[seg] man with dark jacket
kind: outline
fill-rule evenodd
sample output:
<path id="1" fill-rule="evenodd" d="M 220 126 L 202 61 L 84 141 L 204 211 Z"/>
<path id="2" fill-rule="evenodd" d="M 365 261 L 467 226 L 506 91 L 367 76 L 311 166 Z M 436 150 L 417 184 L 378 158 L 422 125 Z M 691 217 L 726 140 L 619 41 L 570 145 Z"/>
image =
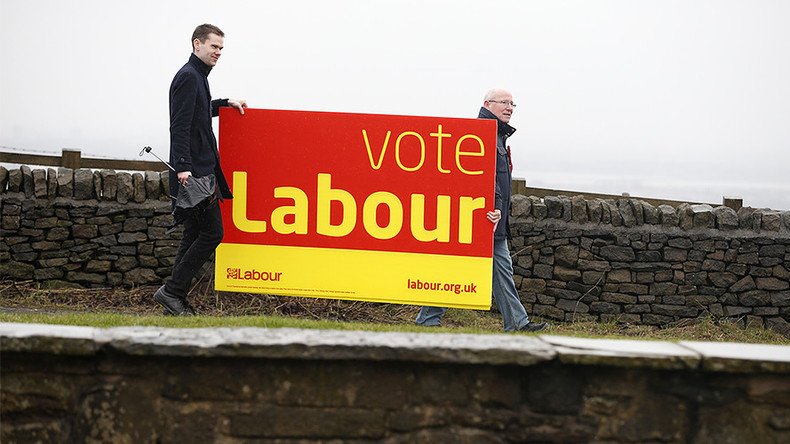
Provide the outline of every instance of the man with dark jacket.
<path id="1" fill-rule="evenodd" d="M 505 142 L 516 130 L 508 124 L 516 105 L 512 99 L 512 94 L 502 89 L 493 89 L 486 94 L 478 118 L 497 119 L 497 145 L 495 209 L 487 213 L 488 220 L 495 225 L 493 256 L 493 278 L 492 293 L 497 306 L 503 317 L 503 327 L 506 332 L 517 330 L 524 331 L 539 331 L 547 327 L 547 323 L 537 323 L 529 321 L 526 311 L 520 300 L 513 278 L 513 270 L 508 243 L 510 235 L 509 224 L 512 172 L 512 167 L 509 148 Z M 426 307 L 421 309 L 416 319 L 416 324 L 426 326 L 438 326 L 447 309 L 439 307 Z"/>
<path id="2" fill-rule="evenodd" d="M 176 74 L 171 84 L 169 96 L 170 104 L 170 163 L 175 170 L 170 172 L 169 188 L 171 196 L 177 196 L 179 187 L 187 183 L 192 175 L 196 178 L 214 175 L 216 180 L 215 197 L 231 199 L 232 195 L 220 165 L 218 150 L 211 119 L 219 114 L 219 107 L 228 106 L 236 108 L 243 114 L 247 105 L 245 100 L 218 99 L 212 101 L 207 76 L 216 64 L 224 46 L 224 34 L 218 27 L 204 23 L 196 28 L 192 37 L 192 53 L 188 61 Z M 194 315 L 187 301 L 187 293 L 193 278 L 221 241 L 224 233 L 219 206 L 215 198 L 206 208 L 183 220 L 184 234 L 175 259 L 171 279 L 155 292 L 154 299 L 164 307 L 167 314 L 178 315 Z"/>

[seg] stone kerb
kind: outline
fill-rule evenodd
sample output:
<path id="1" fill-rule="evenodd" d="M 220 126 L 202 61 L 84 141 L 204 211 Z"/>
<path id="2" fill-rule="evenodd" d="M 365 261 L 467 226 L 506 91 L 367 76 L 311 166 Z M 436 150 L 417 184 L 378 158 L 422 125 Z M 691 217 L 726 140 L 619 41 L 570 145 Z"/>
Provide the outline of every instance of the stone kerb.
<path id="1" fill-rule="evenodd" d="M 167 171 L 125 172 L 117 172 L 109 169 L 95 170 L 84 168 L 73 170 L 69 168 L 60 167 L 56 170 L 52 168 L 44 169 L 32 169 L 24 165 L 17 169 L 8 169 L 0 165 L 0 195 L 18 193 L 28 199 L 53 199 L 57 197 L 69 198 L 77 200 L 96 200 L 117 202 L 123 204 L 130 202 L 142 203 L 148 200 L 168 200 L 169 176 Z"/>
<path id="2" fill-rule="evenodd" d="M 138 356 L 164 356 L 206 358 L 241 358 L 319 360 L 404 361 L 410 362 L 479 365 L 530 366 L 557 360 L 567 364 L 598 365 L 721 372 L 766 372 L 787 374 L 790 370 L 790 346 L 758 344 L 744 344 L 685 341 L 680 342 L 596 339 L 544 335 L 413 333 L 298 329 L 290 328 L 274 329 L 250 327 L 238 328 L 188 328 L 130 327 L 102 328 L 40 324 L 0 323 L 0 337 L 3 353 L 20 352 L 40 354 L 86 356 L 107 352 Z"/>
<path id="3" fill-rule="evenodd" d="M 3 422 L 0 432 L 2 442 L 84 442 L 94 440 L 132 442 L 267 442 L 272 441 L 441 442 L 787 442 L 789 435 L 790 347 L 773 345 L 601 340 L 553 336 L 444 334 L 244 328 L 238 329 L 168 329 L 149 327 L 96 328 L 25 324 L 0 324 L 0 369 Z"/>

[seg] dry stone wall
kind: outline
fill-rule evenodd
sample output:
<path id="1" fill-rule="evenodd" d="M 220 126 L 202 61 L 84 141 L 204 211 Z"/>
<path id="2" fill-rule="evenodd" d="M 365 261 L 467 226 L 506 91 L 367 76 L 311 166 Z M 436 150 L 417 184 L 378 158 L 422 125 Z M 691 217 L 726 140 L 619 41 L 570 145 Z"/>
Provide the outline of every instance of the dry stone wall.
<path id="1" fill-rule="evenodd" d="M 24 166 L 10 171 L 0 166 L 0 278 L 19 280 L 34 280 L 50 286 L 71 286 L 90 287 L 155 284 L 170 274 L 181 233 L 180 228 L 168 233 L 173 224 L 170 201 L 165 192 L 168 188 L 168 175 L 164 172 L 126 173 L 109 170 L 95 171 L 88 169 L 71 170 L 67 168 L 36 170 Z"/>
<path id="2" fill-rule="evenodd" d="M 712 208 L 708 205 L 654 206 L 639 200 L 621 199 L 616 201 L 586 200 L 582 196 L 534 198 L 514 195 L 511 246 L 517 284 L 529 313 L 546 318 L 564 321 L 619 321 L 638 324 L 664 325 L 681 320 L 705 315 L 734 318 L 746 323 L 771 327 L 786 334 L 790 331 L 790 212 L 744 208 L 737 212 L 727 207 Z"/>
<path id="3" fill-rule="evenodd" d="M 513 196 L 511 227 L 515 277 L 528 312 L 546 319 L 565 321 L 592 320 L 661 325 L 706 315 L 733 318 L 742 322 L 766 326 L 790 334 L 790 212 L 765 209 L 716 207 L 706 205 L 654 206 L 636 199 L 606 200 L 559 196 L 539 197 Z M 49 285 L 110 286 L 156 284 L 170 274 L 181 231 L 167 232 L 172 225 L 166 172 L 124 173 L 107 170 L 32 169 L 24 166 L 15 170 L 0 169 L 0 279 L 33 280 Z"/>

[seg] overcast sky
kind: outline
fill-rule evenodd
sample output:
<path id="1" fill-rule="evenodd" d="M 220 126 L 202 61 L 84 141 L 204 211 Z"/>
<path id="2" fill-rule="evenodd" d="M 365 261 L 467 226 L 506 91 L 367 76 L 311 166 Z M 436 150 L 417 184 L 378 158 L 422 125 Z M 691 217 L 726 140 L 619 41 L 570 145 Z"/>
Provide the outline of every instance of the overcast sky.
<path id="1" fill-rule="evenodd" d="M 725 0 L 299 1 L 68 1 L 0 0 L 0 37 L 4 43 L 0 82 L 0 145 L 18 150 L 59 153 L 62 147 L 81 148 L 84 155 L 134 159 L 142 146 L 151 145 L 163 156 L 168 152 L 168 88 L 174 74 L 187 61 L 193 27 L 208 21 L 225 31 L 225 50 L 210 78 L 213 97 L 246 98 L 252 107 L 265 108 L 460 117 L 475 117 L 486 90 L 494 86 L 511 90 L 518 106 L 510 123 L 519 130 L 509 141 L 514 151 L 515 174 L 532 186 L 721 203 L 723 194 L 743 197 L 746 205 L 790 210 L 790 0 Z"/>

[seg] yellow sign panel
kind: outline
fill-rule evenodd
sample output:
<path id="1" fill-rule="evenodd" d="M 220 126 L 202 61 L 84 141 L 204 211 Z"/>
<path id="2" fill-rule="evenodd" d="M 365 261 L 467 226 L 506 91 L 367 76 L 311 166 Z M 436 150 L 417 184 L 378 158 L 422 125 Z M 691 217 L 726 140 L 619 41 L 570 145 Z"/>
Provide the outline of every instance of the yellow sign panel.
<path id="1" fill-rule="evenodd" d="M 438 305 L 458 308 L 489 309 L 491 300 L 491 280 L 482 281 L 462 278 L 491 274 L 492 259 L 427 254 L 280 246 L 229 244 L 222 243 L 217 250 L 216 290 L 227 291 L 315 297 L 422 305 Z"/>

